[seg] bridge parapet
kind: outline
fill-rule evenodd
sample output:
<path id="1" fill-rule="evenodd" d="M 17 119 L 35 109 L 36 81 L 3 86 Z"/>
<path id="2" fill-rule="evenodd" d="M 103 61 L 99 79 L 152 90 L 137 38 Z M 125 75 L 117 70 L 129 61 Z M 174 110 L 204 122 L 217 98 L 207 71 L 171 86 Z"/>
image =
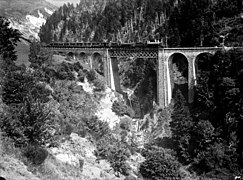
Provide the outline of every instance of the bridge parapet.
<path id="1" fill-rule="evenodd" d="M 203 53 L 208 53 L 213 54 L 217 51 L 219 51 L 223 49 L 222 47 L 190 47 L 186 48 L 163 48 L 163 51 L 167 54 L 181 53 L 184 54 L 193 55 L 191 54 L 197 55 Z"/>

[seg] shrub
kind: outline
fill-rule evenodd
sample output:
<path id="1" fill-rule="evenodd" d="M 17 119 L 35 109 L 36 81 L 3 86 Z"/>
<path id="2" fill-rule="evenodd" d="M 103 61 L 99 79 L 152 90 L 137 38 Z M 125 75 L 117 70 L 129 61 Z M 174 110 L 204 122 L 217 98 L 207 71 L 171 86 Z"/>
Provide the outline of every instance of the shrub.
<path id="1" fill-rule="evenodd" d="M 76 72 L 80 72 L 78 71 L 83 69 L 83 68 L 79 62 L 75 62 L 73 65 L 73 68 Z"/>
<path id="2" fill-rule="evenodd" d="M 130 118 L 124 117 L 126 118 L 122 118 L 119 123 L 121 129 L 125 130 L 130 131 L 132 126 L 132 120 Z"/>
<path id="3" fill-rule="evenodd" d="M 84 123 L 84 125 L 87 129 L 90 134 L 92 134 L 95 139 L 98 140 L 104 136 L 105 135 L 110 133 L 110 129 L 108 123 L 106 122 L 104 122 L 98 119 L 97 116 L 93 116 L 89 118 L 83 118 L 82 120 Z"/>
<path id="4" fill-rule="evenodd" d="M 133 115 L 134 114 L 132 109 L 123 103 L 122 102 L 114 101 L 114 103 L 112 105 L 112 111 L 116 113 L 116 115 L 121 116 L 127 115 L 128 116 L 132 117 Z"/>
<path id="5" fill-rule="evenodd" d="M 17 146 L 21 146 L 26 145 L 31 143 L 38 144 L 44 144 L 52 138 L 51 133 L 52 128 L 51 115 L 50 111 L 46 108 L 45 104 L 40 103 L 40 101 L 29 97 L 24 100 L 22 104 L 14 106 L 6 107 L 5 112 L 1 114 L 0 119 L 0 127 L 5 134 L 7 136 L 14 140 L 14 141 Z"/>
<path id="6" fill-rule="evenodd" d="M 119 174 L 128 175 L 128 172 L 130 168 L 126 161 L 130 156 L 131 154 L 125 143 L 120 142 L 111 135 L 113 134 L 107 134 L 97 142 L 97 150 L 95 150 L 95 154 L 98 158 L 99 159 L 105 159 L 109 161 L 111 165 L 111 166 L 117 174 L 115 175 L 119 176 Z"/>
<path id="7" fill-rule="evenodd" d="M 86 136 L 87 132 L 87 131 L 83 123 L 84 122 L 81 122 L 77 124 L 74 131 L 76 133 L 81 137 L 84 138 Z"/>
<path id="8" fill-rule="evenodd" d="M 70 135 L 73 131 L 74 128 L 73 127 L 71 124 L 72 123 L 66 122 L 64 121 L 62 128 L 62 134 L 66 135 Z"/>
<path id="9" fill-rule="evenodd" d="M 64 80 L 75 80 L 75 78 L 73 74 L 73 72 L 74 68 L 69 64 L 64 62 L 58 66 L 56 76 L 57 74 L 57 79 Z"/>
<path id="10" fill-rule="evenodd" d="M 91 69 L 90 71 L 87 71 L 86 75 L 87 79 L 89 82 L 93 82 L 96 78 L 96 71 Z"/>
<path id="11" fill-rule="evenodd" d="M 78 73 L 78 79 L 80 82 L 84 82 L 85 76 L 85 74 L 83 70 L 79 70 Z"/>
<path id="12" fill-rule="evenodd" d="M 182 175 L 179 170 L 180 165 L 174 157 L 163 149 L 158 147 L 152 147 L 142 150 L 142 154 L 146 159 L 141 165 L 139 169 L 141 174 L 144 178 L 148 178 L 152 180 L 162 179 L 165 180 L 170 180 L 172 179 L 177 180 L 182 179 Z"/>
<path id="13" fill-rule="evenodd" d="M 79 159 L 79 164 L 81 171 L 83 171 L 84 161 L 83 159 Z"/>
<path id="14" fill-rule="evenodd" d="M 23 155 L 31 162 L 35 165 L 39 165 L 43 163 L 48 156 L 48 151 L 45 149 L 39 146 L 33 145 L 28 145 L 25 149 L 24 147 L 24 151 Z"/>
<path id="15" fill-rule="evenodd" d="M 98 79 L 95 79 L 93 82 L 94 87 L 95 85 L 94 91 L 100 91 L 98 92 L 102 91 L 105 91 L 105 83 Z"/>
<path id="16" fill-rule="evenodd" d="M 191 167 L 194 171 L 201 175 L 206 173 L 206 176 L 211 175 L 218 175 L 222 174 L 226 175 L 227 173 L 224 174 L 224 171 L 227 171 L 236 173 L 239 169 L 238 163 L 237 161 L 238 155 L 236 152 L 236 147 L 233 143 L 232 146 L 233 147 L 229 147 L 226 142 L 220 143 L 222 142 L 215 142 L 214 144 L 210 144 L 206 145 L 204 149 L 201 148 L 196 157 L 195 157 Z M 216 174 L 215 171 L 220 171 Z"/>
<path id="17" fill-rule="evenodd" d="M 16 148 L 14 144 L 13 140 L 6 136 L 5 136 L 3 132 L 2 133 L 0 129 L 0 156 L 8 154 L 10 155 L 14 155 L 16 157 L 22 156 L 21 155 L 19 148 Z"/>
<path id="18" fill-rule="evenodd" d="M 50 90 L 46 89 L 44 85 L 44 84 L 39 83 L 38 77 L 35 77 L 34 73 L 28 71 L 24 68 L 21 68 L 20 70 L 9 72 L 5 75 L 3 79 L 2 90 L 2 101 L 6 104 L 8 105 L 13 104 L 19 104 L 23 102 L 27 95 L 32 95 L 32 96 L 41 100 L 41 102 L 45 102 L 49 100 L 48 97 L 51 93 Z"/>

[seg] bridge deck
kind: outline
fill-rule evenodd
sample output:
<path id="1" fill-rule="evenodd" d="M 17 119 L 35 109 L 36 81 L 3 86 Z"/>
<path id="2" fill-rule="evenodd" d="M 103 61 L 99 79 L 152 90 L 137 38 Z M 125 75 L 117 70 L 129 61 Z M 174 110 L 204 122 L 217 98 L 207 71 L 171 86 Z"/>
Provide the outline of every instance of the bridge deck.
<path id="1" fill-rule="evenodd" d="M 53 49 L 80 49 L 84 48 L 86 49 L 93 48 L 106 49 L 121 50 L 125 50 L 125 49 L 129 51 L 141 49 L 149 50 L 152 49 L 163 49 L 166 51 L 180 51 L 178 50 L 185 51 L 185 50 L 192 51 L 215 51 L 223 49 L 233 49 L 231 48 L 238 49 L 243 49 L 243 47 L 174 47 L 170 48 L 166 47 L 163 47 L 161 43 L 156 42 L 138 43 L 113 43 L 115 42 L 107 43 L 99 43 L 95 42 L 81 43 L 68 43 L 58 42 L 54 42 L 46 45 L 42 45 L 42 48 Z"/>

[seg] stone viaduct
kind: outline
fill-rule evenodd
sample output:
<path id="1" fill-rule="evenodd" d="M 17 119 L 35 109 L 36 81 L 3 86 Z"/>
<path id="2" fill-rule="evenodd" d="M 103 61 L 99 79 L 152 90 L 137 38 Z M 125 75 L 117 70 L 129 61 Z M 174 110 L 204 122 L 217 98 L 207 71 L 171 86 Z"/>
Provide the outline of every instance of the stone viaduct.
<path id="1" fill-rule="evenodd" d="M 185 83 L 187 87 L 188 101 L 190 104 L 193 100 L 193 86 L 196 85 L 197 73 L 197 60 L 200 56 L 204 54 L 213 55 L 217 51 L 222 50 L 222 47 L 207 47 L 185 48 L 163 48 L 159 43 L 135 44 L 121 44 L 119 45 L 114 43 L 109 45 L 105 43 L 53 43 L 41 47 L 47 49 L 55 53 L 65 55 L 73 58 L 78 61 L 82 61 L 82 63 L 87 63 L 89 67 L 97 70 L 99 67 L 99 61 L 102 63 L 105 80 L 108 86 L 112 89 L 118 92 L 122 92 L 120 84 L 119 73 L 118 75 L 119 65 L 119 59 L 122 58 L 130 58 L 128 59 L 142 58 L 156 61 L 157 67 L 157 102 L 161 107 L 165 107 L 169 105 L 171 101 L 174 86 L 173 83 L 173 78 L 175 78 L 173 74 L 173 64 L 180 63 L 175 61 L 184 61 L 185 65 L 184 69 L 186 69 L 184 74 L 185 78 Z"/>

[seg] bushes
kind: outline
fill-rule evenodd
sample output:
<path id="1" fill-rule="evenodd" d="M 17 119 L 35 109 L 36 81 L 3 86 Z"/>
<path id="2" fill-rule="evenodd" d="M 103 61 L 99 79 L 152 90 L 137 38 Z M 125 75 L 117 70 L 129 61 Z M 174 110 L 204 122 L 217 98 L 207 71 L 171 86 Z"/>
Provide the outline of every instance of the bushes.
<path id="1" fill-rule="evenodd" d="M 31 72 L 26 70 L 24 67 L 20 69 L 12 72 L 8 72 L 5 76 L 3 80 L 2 89 L 2 99 L 4 103 L 8 105 L 13 104 L 17 104 L 22 103 L 24 99 L 28 94 L 37 99 L 41 100 L 41 102 L 46 102 L 49 100 L 48 97 L 51 93 L 50 90 L 46 89 L 44 85 L 38 82 L 38 77 L 35 77 L 35 74 Z"/>
<path id="2" fill-rule="evenodd" d="M 93 82 L 96 78 L 96 71 L 94 70 L 89 70 L 91 71 L 87 71 L 86 75 L 87 79 L 89 82 Z"/>
<path id="3" fill-rule="evenodd" d="M 100 120 L 95 116 L 93 116 L 89 118 L 83 118 L 82 120 L 84 124 L 84 125 L 89 133 L 92 134 L 95 139 L 98 140 L 104 136 L 105 135 L 110 133 L 110 129 L 108 123 L 106 122 L 104 122 Z"/>
<path id="4" fill-rule="evenodd" d="M 50 80 L 51 79 L 53 78 L 59 80 L 75 80 L 76 77 L 75 72 L 78 73 L 78 78 L 82 79 L 82 77 L 84 77 L 83 67 L 78 62 L 73 64 L 72 63 L 62 62 L 63 63 L 53 66 L 47 66 L 41 69 L 44 71 L 45 75 L 46 78 Z"/>
<path id="5" fill-rule="evenodd" d="M 4 134 L 4 133 L 0 131 L 0 156 L 6 155 L 6 154 L 10 155 L 14 155 L 16 157 L 20 156 L 21 152 L 20 152 L 19 148 L 16 148 L 12 139 L 11 139 L 5 135 Z"/>
<path id="6" fill-rule="evenodd" d="M 94 87 L 95 85 L 94 91 L 100 91 L 98 92 L 102 91 L 105 91 L 105 83 L 102 81 L 98 79 L 95 79 L 93 82 Z"/>
<path id="7" fill-rule="evenodd" d="M 10 71 L 5 74 L 2 86 L 3 95 L 3 101 L 6 105 L 2 107 L 2 111 L 0 114 L 0 128 L 3 133 L 5 139 L 11 139 L 14 147 L 18 147 L 19 151 L 23 151 L 23 155 L 27 157 L 32 163 L 37 165 L 42 163 L 47 156 L 47 151 L 40 146 L 44 145 L 48 143 L 52 140 L 52 131 L 54 127 L 52 121 L 52 115 L 46 104 L 50 99 L 49 97 L 51 93 L 51 91 L 45 88 L 45 84 L 41 82 L 41 78 L 37 74 L 36 72 L 28 71 L 24 66 L 13 71 Z M 34 147 L 30 148 L 29 146 L 34 144 Z"/>
<path id="8" fill-rule="evenodd" d="M 129 117 L 125 117 L 121 119 L 119 124 L 121 125 L 119 125 L 121 129 L 128 131 L 130 131 L 132 127 L 132 119 L 128 118 Z"/>
<path id="9" fill-rule="evenodd" d="M 45 149 L 41 147 L 34 145 L 28 145 L 24 150 L 23 156 L 24 154 L 25 158 L 26 156 L 28 160 L 35 165 L 39 165 L 43 163 L 48 156 L 48 151 Z"/>
<path id="10" fill-rule="evenodd" d="M 73 71 L 74 69 L 72 65 L 64 62 L 63 63 L 59 65 L 56 73 L 56 78 L 62 80 L 75 80 L 75 78 L 73 74 Z"/>
<path id="11" fill-rule="evenodd" d="M 34 73 L 28 71 L 24 68 L 20 69 L 12 72 L 8 72 L 4 78 L 2 89 L 3 93 L 3 102 L 8 106 L 5 106 L 3 112 L 0 116 L 0 127 L 7 137 L 12 138 L 17 146 L 22 146 L 31 143 L 43 144 L 50 139 L 50 132 L 51 124 L 50 122 L 51 114 L 49 110 L 47 110 L 45 103 L 49 101 L 49 96 L 51 93 L 51 91 L 46 89 L 44 83 L 40 83 L 39 77 L 34 76 Z"/>
<path id="12" fill-rule="evenodd" d="M 82 122 L 80 123 L 78 123 L 76 130 L 74 132 L 78 134 L 80 137 L 84 138 L 86 136 L 87 132 L 86 128 L 85 127 Z"/>
<path id="13" fill-rule="evenodd" d="M 163 149 L 158 147 L 151 147 L 146 149 L 142 150 L 142 154 L 146 159 L 141 165 L 139 171 L 140 169 L 140 172 L 144 178 L 148 178 L 152 180 L 156 180 L 160 179 L 167 180 L 172 180 L 170 179 L 178 180 L 182 178 L 182 175 L 179 170 L 180 165 L 174 157 Z"/>
<path id="14" fill-rule="evenodd" d="M 72 127 L 71 123 L 64 121 L 61 128 L 62 130 L 62 134 L 64 135 L 68 135 L 69 136 L 73 131 L 73 125 Z"/>
<path id="15" fill-rule="evenodd" d="M 134 115 L 133 110 L 123 103 L 117 101 L 113 101 L 115 102 L 112 104 L 112 111 L 116 113 L 116 115 L 121 116 L 127 115 L 131 117 L 132 117 L 133 113 Z"/>
<path id="16" fill-rule="evenodd" d="M 85 74 L 83 70 L 79 70 L 78 73 L 78 79 L 80 82 L 84 82 L 85 76 Z"/>
<path id="17" fill-rule="evenodd" d="M 131 154 L 129 150 L 126 145 L 126 144 L 123 143 L 114 138 L 112 134 L 106 134 L 104 137 L 97 142 L 97 151 L 96 149 L 95 154 L 98 158 L 99 159 L 105 159 L 109 161 L 111 165 L 111 166 L 117 174 L 118 177 L 120 175 L 118 174 L 128 175 L 130 170 L 129 166 L 126 162 L 126 161 L 130 156 Z"/>
<path id="18" fill-rule="evenodd" d="M 119 174 L 128 175 L 129 167 L 126 161 L 130 156 L 131 154 L 127 144 L 115 138 L 111 132 L 107 122 L 103 122 L 99 120 L 96 116 L 94 116 L 90 118 L 83 118 L 82 121 L 84 122 L 84 126 L 90 134 L 94 137 L 96 141 L 96 145 L 97 149 L 95 151 L 95 156 L 96 154 L 98 160 L 101 159 L 105 159 L 109 161 L 111 165 L 111 166 L 117 174 L 115 175 L 119 176 Z"/>
<path id="19" fill-rule="evenodd" d="M 51 120 L 50 122 L 51 115 L 50 111 L 46 108 L 44 104 L 37 100 L 33 100 L 32 98 L 28 97 L 24 102 L 19 105 L 15 106 L 7 107 L 5 113 L 1 114 L 0 119 L 0 127 L 8 137 L 12 138 L 17 146 L 23 146 L 31 143 L 40 144 L 44 144 L 51 139 Z"/>

